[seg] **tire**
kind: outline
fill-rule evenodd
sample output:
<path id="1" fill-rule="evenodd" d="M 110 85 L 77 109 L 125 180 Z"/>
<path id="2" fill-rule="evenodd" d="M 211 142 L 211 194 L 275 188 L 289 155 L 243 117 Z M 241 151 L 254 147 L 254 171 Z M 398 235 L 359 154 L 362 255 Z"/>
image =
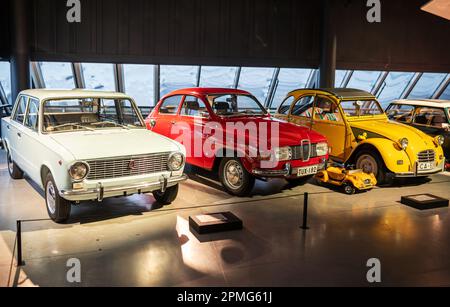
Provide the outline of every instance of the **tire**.
<path id="1" fill-rule="evenodd" d="M 54 222 L 59 223 L 63 223 L 69 219 L 71 210 L 71 202 L 61 197 L 58 192 L 55 182 L 51 173 L 48 173 L 45 180 L 44 186 L 47 211 L 49 216 Z"/>
<path id="2" fill-rule="evenodd" d="M 24 179 L 23 178 L 24 173 L 23 172 L 12 159 L 12 158 L 8 150 L 7 151 L 7 158 L 8 170 L 11 178 L 16 180 L 20 179 Z"/>
<path id="3" fill-rule="evenodd" d="M 176 198 L 178 194 L 179 185 L 177 183 L 177 185 L 169 187 L 163 192 L 160 191 L 162 190 L 153 191 L 153 195 L 157 202 L 158 202 L 165 205 L 172 203 Z"/>
<path id="4" fill-rule="evenodd" d="M 380 155 L 376 153 L 369 151 L 362 151 L 356 155 L 356 169 L 361 169 L 367 173 L 373 173 L 377 179 L 378 185 L 383 184 L 388 182 L 387 169 Z"/>
<path id="5" fill-rule="evenodd" d="M 219 179 L 226 191 L 231 194 L 237 196 L 248 196 L 252 190 L 255 184 L 255 177 L 250 174 L 245 168 L 241 162 L 239 158 L 223 158 L 220 163 L 219 168 Z"/>
<path id="6" fill-rule="evenodd" d="M 343 187 L 343 189 L 344 193 L 348 195 L 352 195 L 356 193 L 356 188 L 350 183 L 344 183 L 342 187 Z"/>
<path id="7" fill-rule="evenodd" d="M 301 177 L 295 178 L 286 178 L 286 179 L 291 186 L 297 186 L 302 185 L 306 183 L 316 175 L 310 175 L 308 176 Z"/>

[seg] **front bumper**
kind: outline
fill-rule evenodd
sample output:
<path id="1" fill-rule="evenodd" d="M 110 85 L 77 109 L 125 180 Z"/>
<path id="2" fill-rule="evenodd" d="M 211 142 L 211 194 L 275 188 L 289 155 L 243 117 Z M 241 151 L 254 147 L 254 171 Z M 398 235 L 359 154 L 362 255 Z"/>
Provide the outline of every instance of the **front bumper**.
<path id="1" fill-rule="evenodd" d="M 265 177 L 280 178 L 280 177 L 284 178 L 288 178 L 297 177 L 298 169 L 303 168 L 304 167 L 296 167 L 292 167 L 290 163 L 286 163 L 285 167 L 283 168 L 278 170 L 268 169 L 262 169 L 258 168 L 252 170 L 252 174 L 259 177 Z M 321 162 L 323 163 L 312 165 L 303 166 L 306 167 L 311 167 L 316 166 L 318 167 L 318 171 L 325 169 L 326 169 L 326 162 Z"/>
<path id="2" fill-rule="evenodd" d="M 75 201 L 94 200 L 101 201 L 105 198 L 119 196 L 127 196 L 131 195 L 151 192 L 156 190 L 160 190 L 164 191 L 167 188 L 175 185 L 187 179 L 187 175 L 181 175 L 181 176 L 169 178 L 164 176 L 160 177 L 159 181 L 153 182 L 145 182 L 128 185 L 123 185 L 108 187 L 104 187 L 100 182 L 96 188 L 77 190 L 61 190 L 59 193 L 62 198 L 71 201 Z"/>
<path id="3" fill-rule="evenodd" d="M 445 160 L 443 160 L 439 166 L 434 169 L 426 171 L 420 171 L 420 173 L 417 169 L 417 162 L 415 165 L 415 170 L 414 172 L 400 173 L 394 173 L 394 177 L 397 178 L 419 177 L 424 177 L 435 174 L 445 171 Z"/>

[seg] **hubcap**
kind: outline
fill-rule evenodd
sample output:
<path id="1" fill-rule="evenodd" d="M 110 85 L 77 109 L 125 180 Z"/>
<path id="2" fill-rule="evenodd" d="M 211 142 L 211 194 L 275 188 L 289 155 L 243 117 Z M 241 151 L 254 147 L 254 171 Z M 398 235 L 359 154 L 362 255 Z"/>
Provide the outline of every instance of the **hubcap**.
<path id="1" fill-rule="evenodd" d="M 348 185 L 346 186 L 345 187 L 345 191 L 348 195 L 349 194 L 352 192 L 352 187 Z"/>
<path id="2" fill-rule="evenodd" d="M 371 155 L 366 154 L 359 157 L 359 158 L 357 162 L 357 167 L 358 169 L 362 169 L 365 173 L 373 173 L 376 177 L 378 173 L 378 165 L 376 161 Z"/>
<path id="3" fill-rule="evenodd" d="M 47 206 L 49 210 L 52 214 L 54 214 L 56 210 L 56 195 L 54 186 L 52 182 L 50 180 L 47 184 L 46 191 L 46 200 Z"/>
<path id="4" fill-rule="evenodd" d="M 243 184 L 243 168 L 237 161 L 231 160 L 226 163 L 224 170 L 226 172 L 224 177 L 226 182 L 231 188 L 235 189 L 239 189 Z"/>

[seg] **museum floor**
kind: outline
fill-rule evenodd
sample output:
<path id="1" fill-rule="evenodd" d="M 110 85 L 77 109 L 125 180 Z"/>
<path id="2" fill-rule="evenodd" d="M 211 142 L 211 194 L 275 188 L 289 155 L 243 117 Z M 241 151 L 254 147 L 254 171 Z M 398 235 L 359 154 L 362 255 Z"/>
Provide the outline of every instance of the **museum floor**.
<path id="1" fill-rule="evenodd" d="M 181 185 L 178 199 L 171 205 L 160 208 L 152 208 L 153 196 L 136 196 L 108 200 L 101 204 L 83 204 L 73 209 L 73 218 L 67 225 L 57 225 L 50 221 L 27 223 L 23 225 L 23 243 L 25 266 L 18 271 L 12 263 L 17 219 L 32 219 L 47 218 L 44 200 L 40 192 L 26 180 L 12 181 L 9 177 L 5 163 L 4 151 L 0 151 L 0 286 L 74 286 L 66 281 L 67 263 L 68 258 L 78 258 L 81 262 L 81 286 L 330 286 L 368 285 L 366 278 L 368 258 L 378 258 L 381 262 L 382 286 L 396 285 L 450 286 L 450 223 L 447 208 L 422 212 L 399 204 L 400 196 L 426 192 L 450 199 L 450 177 L 449 173 L 433 176 L 431 182 L 400 187 L 379 188 L 367 193 L 348 196 L 312 184 L 291 188 L 282 180 L 258 183 L 253 197 L 240 199 L 225 194 L 207 174 L 195 176 Z M 244 230 L 213 235 L 195 236 L 189 232 L 188 217 L 196 213 L 231 211 L 244 221 Z M 299 228 L 302 209 L 302 194 L 305 190 L 311 193 L 310 202 L 309 230 L 305 232 Z"/>

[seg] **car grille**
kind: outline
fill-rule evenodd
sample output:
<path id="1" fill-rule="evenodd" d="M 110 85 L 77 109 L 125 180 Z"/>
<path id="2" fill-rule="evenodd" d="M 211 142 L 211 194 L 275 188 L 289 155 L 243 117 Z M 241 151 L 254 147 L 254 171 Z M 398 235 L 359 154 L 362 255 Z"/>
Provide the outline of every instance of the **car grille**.
<path id="1" fill-rule="evenodd" d="M 292 160 L 310 160 L 308 159 L 313 158 L 317 157 L 317 155 L 316 144 L 308 144 L 310 143 L 302 145 L 291 147 L 292 153 Z"/>
<path id="2" fill-rule="evenodd" d="M 423 151 L 418 154 L 418 162 L 434 162 L 435 160 L 435 151 L 433 150 L 425 150 L 427 151 Z"/>
<path id="3" fill-rule="evenodd" d="M 154 153 L 156 154 L 151 154 L 136 156 L 130 156 L 118 158 L 113 158 L 94 160 L 86 161 L 89 165 L 90 169 L 87 178 L 89 180 L 107 179 L 141 175 L 168 171 L 168 164 L 167 166 L 168 158 L 170 153 Z"/>

